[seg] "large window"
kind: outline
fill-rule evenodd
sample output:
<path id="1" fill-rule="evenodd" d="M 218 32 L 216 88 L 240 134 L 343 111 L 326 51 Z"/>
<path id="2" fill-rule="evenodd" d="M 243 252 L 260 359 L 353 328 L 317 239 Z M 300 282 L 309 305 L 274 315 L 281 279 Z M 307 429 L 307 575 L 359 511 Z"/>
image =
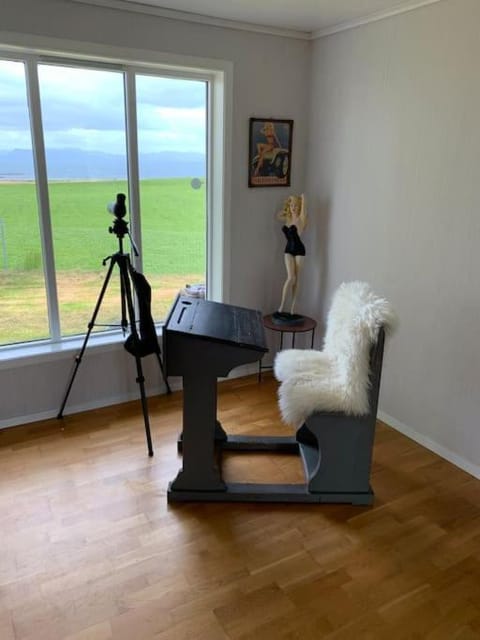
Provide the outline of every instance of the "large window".
<path id="1" fill-rule="evenodd" d="M 108 267 L 101 261 L 119 249 L 118 239 L 108 231 L 114 220 L 106 208 L 119 192 L 127 195 L 129 227 L 141 255 L 131 261 L 144 272 L 152 287 L 152 310 L 155 321 L 162 320 L 179 290 L 187 283 L 205 283 L 207 258 L 207 80 L 195 77 L 175 77 L 142 70 L 29 60 L 0 60 L 0 293 L 3 310 L 0 319 L 0 345 L 43 339 L 57 341 L 66 336 L 85 333 Z M 114 271 L 97 320 L 97 330 L 117 326 L 121 316 L 119 282 Z"/>

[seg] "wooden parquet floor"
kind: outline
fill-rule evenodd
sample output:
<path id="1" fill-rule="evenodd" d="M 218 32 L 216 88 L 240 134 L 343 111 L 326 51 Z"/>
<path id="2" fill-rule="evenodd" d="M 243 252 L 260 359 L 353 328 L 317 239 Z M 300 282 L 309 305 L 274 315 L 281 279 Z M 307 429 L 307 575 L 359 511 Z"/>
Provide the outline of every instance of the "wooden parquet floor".
<path id="1" fill-rule="evenodd" d="M 175 446 L 181 422 L 181 392 L 149 400 L 156 457 L 147 458 L 139 402 L 66 417 L 64 432 L 57 420 L 0 431 L 0 640 L 169 640 L 386 639 L 470 640 L 480 638 L 480 482 L 383 424 L 378 425 L 371 482 L 377 498 L 372 508 L 337 505 L 210 504 L 166 504 L 166 489 L 181 464 Z M 228 381 L 219 387 L 219 418 L 228 432 L 289 433 L 278 418 L 275 382 L 266 375 L 260 385 L 254 377 Z M 296 456 L 232 454 L 226 463 L 226 476 L 232 481 L 302 482 L 304 476 Z"/>

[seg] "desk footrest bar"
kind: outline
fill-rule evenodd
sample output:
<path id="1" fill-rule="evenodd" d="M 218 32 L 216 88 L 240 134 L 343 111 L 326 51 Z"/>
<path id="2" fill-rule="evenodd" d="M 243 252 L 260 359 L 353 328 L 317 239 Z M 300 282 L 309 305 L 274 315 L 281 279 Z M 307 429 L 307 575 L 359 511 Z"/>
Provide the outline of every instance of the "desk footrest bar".
<path id="1" fill-rule="evenodd" d="M 228 435 L 227 440 L 219 443 L 223 450 L 252 451 L 265 451 L 299 454 L 299 446 L 294 436 L 255 436 L 233 435 Z"/>
<path id="2" fill-rule="evenodd" d="M 222 450 L 249 451 L 254 451 L 261 452 L 265 451 L 299 454 L 299 446 L 294 436 L 255 436 L 233 435 L 228 435 L 226 440 L 216 439 L 216 445 Z M 182 435 L 177 439 L 177 450 L 181 453 L 183 448 Z"/>

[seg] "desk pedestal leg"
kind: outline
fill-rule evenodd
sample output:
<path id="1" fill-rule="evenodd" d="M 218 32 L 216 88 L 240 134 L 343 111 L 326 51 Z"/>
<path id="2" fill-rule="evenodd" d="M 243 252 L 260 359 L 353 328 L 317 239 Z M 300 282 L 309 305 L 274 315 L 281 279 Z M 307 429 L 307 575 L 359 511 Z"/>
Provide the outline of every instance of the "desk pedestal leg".
<path id="1" fill-rule="evenodd" d="M 226 487 L 215 461 L 216 410 L 217 406 L 217 378 L 209 376 L 188 375 L 183 377 L 183 440 L 182 444 L 183 458 L 183 467 L 170 486 L 170 491 L 225 491 Z"/>

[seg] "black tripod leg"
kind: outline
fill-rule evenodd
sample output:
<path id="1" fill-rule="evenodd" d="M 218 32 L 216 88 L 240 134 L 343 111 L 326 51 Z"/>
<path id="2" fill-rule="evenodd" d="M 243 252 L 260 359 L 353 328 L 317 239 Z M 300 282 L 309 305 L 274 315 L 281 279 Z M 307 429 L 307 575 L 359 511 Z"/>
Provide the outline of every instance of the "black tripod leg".
<path id="1" fill-rule="evenodd" d="M 168 395 L 169 394 L 171 394 L 171 389 L 163 367 L 162 361 L 160 353 L 156 352 L 156 356 L 158 360 L 160 368 L 164 383 L 165 383 Z"/>
<path id="2" fill-rule="evenodd" d="M 136 365 L 137 371 L 137 376 L 136 380 L 139 385 L 140 389 L 141 400 L 143 416 L 144 417 L 145 433 L 147 442 L 148 454 L 151 458 L 154 455 L 151 435 L 147 400 L 145 390 L 145 380 L 142 369 L 141 360 L 139 356 L 135 356 Z"/>
<path id="3" fill-rule="evenodd" d="M 121 306 L 121 325 L 124 335 L 128 326 L 127 313 L 126 305 L 125 286 L 123 275 L 121 270 L 120 275 L 120 284 Z"/>
<path id="4" fill-rule="evenodd" d="M 130 322 L 130 328 L 134 341 L 134 345 L 138 344 L 139 340 L 135 317 L 135 312 L 130 281 L 129 279 L 128 256 L 124 255 L 119 262 L 120 273 L 121 275 L 122 290 L 124 298 L 122 296 L 122 304 L 126 304 Z M 146 438 L 148 449 L 148 454 L 150 457 L 154 455 L 151 436 L 147 399 L 146 397 L 143 372 L 140 357 L 135 353 L 135 357 L 137 372 L 137 382 L 140 388 L 141 401 L 144 420 Z"/>
<path id="5" fill-rule="evenodd" d="M 71 390 L 75 378 L 88 342 L 92 330 L 95 324 L 96 318 L 100 309 L 101 304 L 108 285 L 115 262 L 115 256 L 112 256 L 108 270 L 91 319 L 88 325 L 88 329 L 83 344 L 79 353 L 75 358 L 75 365 L 62 403 L 59 411 L 57 415 L 57 419 L 61 419 L 63 416 L 63 412 Z"/>

